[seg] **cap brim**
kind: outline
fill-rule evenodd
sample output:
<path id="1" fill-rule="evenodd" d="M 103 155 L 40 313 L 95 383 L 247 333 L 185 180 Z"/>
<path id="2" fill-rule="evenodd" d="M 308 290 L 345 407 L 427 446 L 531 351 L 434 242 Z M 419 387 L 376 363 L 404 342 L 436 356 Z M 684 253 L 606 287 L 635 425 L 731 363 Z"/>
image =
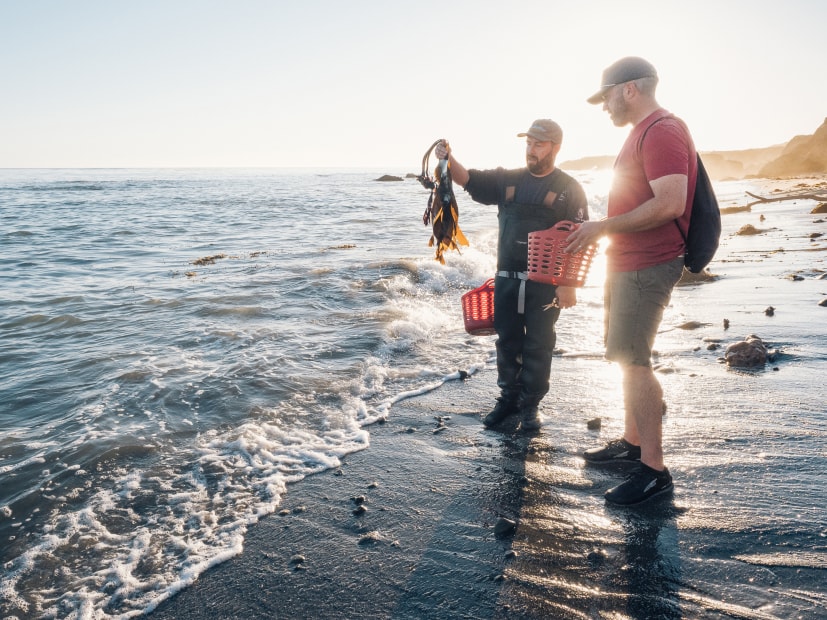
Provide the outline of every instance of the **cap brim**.
<path id="1" fill-rule="evenodd" d="M 603 102 L 605 95 L 612 86 L 605 86 L 593 95 L 587 99 L 587 102 L 591 104 L 598 104 Z"/>
<path id="2" fill-rule="evenodd" d="M 516 137 L 531 137 L 535 140 L 542 142 L 549 142 L 555 144 L 559 143 L 559 142 L 548 138 L 543 136 L 538 136 L 531 133 L 519 133 Z"/>

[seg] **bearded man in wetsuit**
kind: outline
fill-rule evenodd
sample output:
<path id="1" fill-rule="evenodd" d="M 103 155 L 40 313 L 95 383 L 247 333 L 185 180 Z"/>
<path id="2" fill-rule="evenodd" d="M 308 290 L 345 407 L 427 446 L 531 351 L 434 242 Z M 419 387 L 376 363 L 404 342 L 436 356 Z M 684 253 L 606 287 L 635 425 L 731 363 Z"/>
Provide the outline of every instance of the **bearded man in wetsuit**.
<path id="1" fill-rule="evenodd" d="M 494 326 L 498 337 L 496 343 L 499 396 L 493 409 L 482 421 L 488 427 L 494 427 L 513 417 L 518 418 L 522 431 L 535 432 L 542 428 L 538 405 L 548 392 L 552 355 L 556 341 L 555 325 L 561 310 L 576 305 L 576 289 L 527 280 L 529 232 L 547 229 L 564 220 L 578 223 L 588 219 L 587 199 L 581 185 L 572 177 L 554 166 L 562 141 L 562 129 L 551 119 L 537 119 L 525 133 L 516 134 L 526 140 L 526 167 L 515 169 L 498 168 L 489 170 L 467 169 L 455 159 L 446 141 L 436 148 L 437 158 L 449 158 L 453 182 L 463 187 L 477 203 L 498 205 L 499 237 L 494 299 Z"/>

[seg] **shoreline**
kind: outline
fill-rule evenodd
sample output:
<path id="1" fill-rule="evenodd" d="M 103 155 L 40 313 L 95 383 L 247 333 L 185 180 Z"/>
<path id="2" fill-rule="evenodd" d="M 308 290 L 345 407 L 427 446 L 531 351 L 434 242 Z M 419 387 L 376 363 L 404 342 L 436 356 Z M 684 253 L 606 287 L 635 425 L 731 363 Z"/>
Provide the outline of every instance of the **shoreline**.
<path id="1" fill-rule="evenodd" d="M 495 371 L 490 368 L 393 405 L 386 423 L 369 425 L 370 447 L 343 458 L 341 468 L 316 474 L 290 486 L 279 511 L 248 528 L 243 553 L 203 573 L 193 584 L 156 607 L 152 618 L 475 618 L 745 618 L 827 617 L 827 550 L 823 476 L 790 480 L 789 473 L 822 471 L 826 428 L 822 393 L 802 392 L 801 385 L 817 385 L 826 360 L 813 343 L 826 310 L 817 306 L 825 249 L 822 239 L 808 237 L 808 230 L 827 230 L 824 221 L 793 203 L 724 216 L 723 252 L 711 269 L 724 276 L 674 293 L 693 314 L 670 316 L 655 347 L 671 351 L 659 375 L 669 407 L 664 431 L 667 460 L 675 478 L 676 493 L 629 510 L 606 505 L 602 495 L 624 472 L 585 466 L 578 453 L 615 436 L 621 428 L 616 385 L 605 385 L 607 362 L 591 357 L 555 356 L 551 376 L 561 390 L 543 401 L 544 428 L 536 435 L 486 430 L 479 421 L 496 397 Z M 780 360 L 754 372 L 729 369 L 716 360 L 715 347 L 754 331 L 783 346 Z M 766 212 L 768 218 L 762 235 L 739 238 L 734 231 Z M 690 318 L 704 326 L 690 338 L 676 325 Z M 783 275 L 799 271 L 801 261 L 809 265 L 804 282 Z M 577 390 L 587 390 L 594 410 L 583 410 Z M 807 339 L 799 343 L 778 337 L 790 329 Z M 589 431 L 587 422 L 600 416 L 603 428 Z M 769 302 L 779 308 L 774 318 L 763 313 Z M 721 326 L 721 317 L 732 318 L 732 332 Z"/>
<path id="2" fill-rule="evenodd" d="M 310 476 L 289 489 L 280 512 L 250 527 L 243 553 L 205 573 L 191 586 L 158 606 L 151 617 L 168 619 L 247 618 L 573 618 L 628 609 L 647 617 L 677 618 L 678 601 L 669 578 L 642 580 L 635 576 L 657 558 L 655 541 L 663 529 L 675 529 L 675 517 L 684 510 L 669 498 L 628 512 L 606 507 L 626 520 L 629 531 L 607 539 L 602 528 L 594 532 L 580 523 L 584 506 L 573 506 L 565 493 L 574 492 L 602 505 L 602 492 L 617 482 L 618 471 L 588 470 L 586 476 L 570 467 L 575 455 L 559 451 L 550 432 L 526 435 L 505 427 L 497 431 L 484 429 L 476 404 L 494 402 L 494 370 L 485 370 L 467 379 L 446 383 L 438 390 L 397 404 L 388 422 L 371 427 L 371 447 L 345 457 L 340 468 Z M 586 430 L 585 416 L 579 425 L 584 441 L 595 441 L 594 433 Z M 640 548 L 634 558 L 622 550 L 628 543 Z M 583 594 L 571 600 L 571 587 Z"/>
<path id="3" fill-rule="evenodd" d="M 397 403 L 387 423 L 371 425 L 371 447 L 344 457 L 341 467 L 308 477 L 289 488 L 279 513 L 265 518 L 249 530 L 242 555 L 225 562 L 200 577 L 193 585 L 158 607 L 152 618 L 252 617 L 494 617 L 503 574 L 510 555 L 511 537 L 498 537 L 493 531 L 501 518 L 519 519 L 522 468 L 529 441 L 525 438 L 507 442 L 479 424 L 478 413 L 464 404 L 494 400 L 489 371 L 482 371 L 469 378 L 445 383 L 436 391 Z"/>

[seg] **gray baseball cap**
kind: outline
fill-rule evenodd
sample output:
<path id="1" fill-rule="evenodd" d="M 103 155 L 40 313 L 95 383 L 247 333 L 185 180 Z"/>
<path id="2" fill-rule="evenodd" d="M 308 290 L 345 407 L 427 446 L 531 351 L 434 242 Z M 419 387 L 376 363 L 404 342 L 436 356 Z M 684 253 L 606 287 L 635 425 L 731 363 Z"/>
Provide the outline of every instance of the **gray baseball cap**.
<path id="1" fill-rule="evenodd" d="M 528 136 L 542 142 L 552 142 L 557 144 L 561 144 L 563 135 L 562 130 L 557 123 L 549 119 L 538 119 L 533 122 L 531 126 L 526 132 L 517 134 L 517 137 L 524 137 Z"/>
<path id="2" fill-rule="evenodd" d="M 641 78 L 650 77 L 658 78 L 657 72 L 654 66 L 643 58 L 637 57 L 626 57 L 619 60 L 604 70 L 602 76 L 601 87 L 596 93 L 587 99 L 588 103 L 595 104 L 602 103 L 605 95 L 611 87 Z"/>

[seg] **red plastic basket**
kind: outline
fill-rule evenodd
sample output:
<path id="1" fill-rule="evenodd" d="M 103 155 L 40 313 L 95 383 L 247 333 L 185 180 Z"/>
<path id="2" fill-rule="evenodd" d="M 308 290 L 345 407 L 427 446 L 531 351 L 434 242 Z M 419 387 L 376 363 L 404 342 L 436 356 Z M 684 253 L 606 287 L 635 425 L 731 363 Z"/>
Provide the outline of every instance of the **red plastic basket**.
<path id="1" fill-rule="evenodd" d="M 474 335 L 489 335 L 495 333 L 494 326 L 494 279 L 492 278 L 479 287 L 464 294 L 461 298 L 465 328 L 468 333 Z"/>
<path id="2" fill-rule="evenodd" d="M 534 281 L 562 286 L 583 287 L 587 274 L 597 250 L 595 245 L 588 246 L 579 252 L 571 254 L 563 251 L 567 244 L 565 239 L 580 226 L 570 221 L 565 220 L 548 229 L 532 232 L 528 234 L 528 279 Z"/>

